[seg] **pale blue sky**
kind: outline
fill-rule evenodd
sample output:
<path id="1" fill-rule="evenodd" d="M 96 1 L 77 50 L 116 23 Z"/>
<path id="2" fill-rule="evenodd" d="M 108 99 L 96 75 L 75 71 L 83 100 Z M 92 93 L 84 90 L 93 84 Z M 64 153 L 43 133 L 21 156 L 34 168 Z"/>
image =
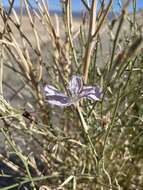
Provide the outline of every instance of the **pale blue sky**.
<path id="1" fill-rule="evenodd" d="M 47 0 L 49 5 L 49 9 L 52 10 L 60 10 L 60 0 Z M 73 11 L 77 12 L 81 11 L 83 7 L 82 6 L 81 0 L 72 0 Z M 118 2 L 122 1 L 124 0 L 114 0 L 113 6 L 115 11 L 119 10 L 119 6 Z M 136 0 L 137 4 L 137 10 L 142 9 L 143 7 L 143 0 Z M 2 1 L 5 7 L 6 6 L 8 5 L 8 0 L 2 0 Z M 15 6 L 17 6 L 18 8 L 20 1 L 21 0 L 15 0 Z M 29 0 L 30 2 L 30 3 L 34 5 L 34 0 Z M 132 10 L 132 4 L 133 0 L 130 0 L 131 2 L 130 10 Z"/>

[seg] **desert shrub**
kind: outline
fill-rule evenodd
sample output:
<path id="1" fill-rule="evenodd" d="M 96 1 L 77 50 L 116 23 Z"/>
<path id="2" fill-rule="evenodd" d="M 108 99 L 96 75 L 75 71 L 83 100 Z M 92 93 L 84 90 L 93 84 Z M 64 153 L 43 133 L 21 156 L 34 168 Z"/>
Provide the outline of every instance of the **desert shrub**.
<path id="1" fill-rule="evenodd" d="M 1 2 L 0 15 L 1 22 L 0 33 L 0 119 L 1 145 L 0 152 L 1 168 L 0 185 L 6 189 L 126 189 L 143 189 L 143 180 L 142 176 L 143 168 L 142 164 L 143 160 L 142 120 L 143 116 L 143 96 L 142 86 L 143 82 L 142 29 L 141 11 L 137 11 L 137 0 L 125 2 L 121 4 L 120 11 L 116 12 L 113 8 L 116 2 L 111 0 L 107 2 L 92 0 L 89 5 L 86 1 L 80 0 L 83 5 L 83 10 L 78 16 L 74 16 L 70 0 L 61 1 L 61 12 L 57 15 L 50 12 L 48 6 L 50 3 L 45 0 L 37 1 L 20 0 L 20 9 L 18 11 L 14 5 L 14 0 L 9 2 L 9 7 L 5 8 Z M 99 86 L 102 90 L 102 95 L 100 101 L 96 101 L 85 99 L 76 104 L 66 107 L 54 106 L 48 102 L 44 88 L 46 84 L 52 85 L 65 94 L 69 94 L 68 84 L 73 76 L 80 76 L 83 80 L 84 85 L 95 86 Z M 129 6 L 133 6 L 133 12 L 128 11 Z"/>

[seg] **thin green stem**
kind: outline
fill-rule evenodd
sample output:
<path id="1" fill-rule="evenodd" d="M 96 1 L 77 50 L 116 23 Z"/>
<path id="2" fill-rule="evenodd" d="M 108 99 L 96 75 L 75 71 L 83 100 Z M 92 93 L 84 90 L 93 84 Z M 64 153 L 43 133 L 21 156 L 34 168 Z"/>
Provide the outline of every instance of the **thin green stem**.
<path id="1" fill-rule="evenodd" d="M 103 147 L 103 151 L 102 152 L 104 156 L 105 151 L 105 147 L 107 143 L 107 140 L 114 125 L 114 122 L 116 118 L 116 114 L 119 106 L 120 100 L 120 88 L 119 90 L 116 101 L 114 110 L 113 115 L 110 126 L 108 127 L 105 137 Z"/>
<path id="2" fill-rule="evenodd" d="M 28 164 L 26 158 L 25 160 L 25 156 L 21 154 L 23 153 L 20 152 L 20 150 L 18 150 L 14 143 L 14 142 L 11 141 L 4 130 L 3 129 L 2 127 L 1 129 L 0 129 L 2 133 L 5 137 L 7 141 L 14 151 L 16 155 L 20 158 L 24 165 L 26 169 L 29 179 L 31 182 L 33 189 L 33 190 L 37 190 L 36 189 L 33 179 L 29 170 Z"/>
<path id="3" fill-rule="evenodd" d="M 79 106 L 75 107 L 77 108 L 77 111 L 79 115 L 82 126 L 86 135 L 92 150 L 96 163 L 97 165 L 98 160 L 98 156 L 92 141 L 90 136 L 88 132 L 89 128 L 88 125 L 87 125 L 82 113 L 82 112 Z"/>
<path id="4" fill-rule="evenodd" d="M 135 31 L 136 18 L 137 7 L 137 3 L 136 0 L 133 0 L 133 17 L 134 29 Z"/>

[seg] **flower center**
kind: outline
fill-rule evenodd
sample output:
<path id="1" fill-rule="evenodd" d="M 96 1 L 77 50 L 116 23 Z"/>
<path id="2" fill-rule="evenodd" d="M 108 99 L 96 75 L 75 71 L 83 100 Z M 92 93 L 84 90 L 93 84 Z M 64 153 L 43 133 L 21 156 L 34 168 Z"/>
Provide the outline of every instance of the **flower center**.
<path id="1" fill-rule="evenodd" d="M 79 95 L 77 94 L 72 94 L 72 96 L 70 98 L 72 104 L 74 104 L 78 103 L 79 99 Z"/>

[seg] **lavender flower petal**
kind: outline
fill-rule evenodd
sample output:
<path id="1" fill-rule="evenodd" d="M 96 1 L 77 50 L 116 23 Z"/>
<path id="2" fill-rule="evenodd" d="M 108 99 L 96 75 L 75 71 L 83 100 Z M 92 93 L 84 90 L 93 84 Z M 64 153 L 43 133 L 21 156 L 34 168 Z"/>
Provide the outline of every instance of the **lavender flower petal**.
<path id="1" fill-rule="evenodd" d="M 80 98 L 84 98 L 85 97 L 89 99 L 96 100 L 94 101 L 99 101 L 102 96 L 103 93 L 102 92 L 100 88 L 96 86 L 84 86 L 79 96 Z"/>
<path id="2" fill-rule="evenodd" d="M 54 86 L 50 85 L 46 85 L 44 88 L 44 90 L 47 96 L 48 95 L 60 95 L 63 94 L 59 92 Z"/>
<path id="3" fill-rule="evenodd" d="M 56 105 L 61 107 L 66 106 L 70 106 L 71 105 L 69 97 L 68 97 L 63 94 L 59 95 L 46 95 L 46 98 L 49 103 L 53 105 Z"/>
<path id="4" fill-rule="evenodd" d="M 69 89 L 72 95 L 74 95 L 79 94 L 83 86 L 83 83 L 81 77 L 77 76 L 74 75 L 69 83 Z"/>

